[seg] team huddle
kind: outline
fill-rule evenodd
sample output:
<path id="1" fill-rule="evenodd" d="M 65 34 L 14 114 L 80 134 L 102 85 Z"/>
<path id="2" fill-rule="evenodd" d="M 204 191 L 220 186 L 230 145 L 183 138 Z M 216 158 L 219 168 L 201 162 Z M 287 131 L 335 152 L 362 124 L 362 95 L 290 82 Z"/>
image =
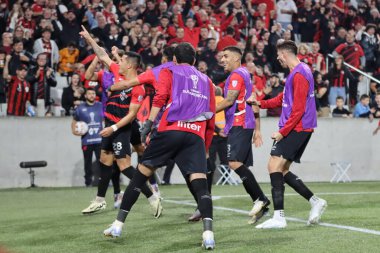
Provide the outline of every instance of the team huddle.
<path id="1" fill-rule="evenodd" d="M 196 217 L 203 221 L 202 246 L 207 250 L 216 248 L 213 230 L 213 210 L 211 192 L 212 172 L 207 159 L 215 128 L 215 115 L 221 112 L 225 113 L 225 125 L 222 131 L 227 137 L 227 155 L 229 168 L 239 176 L 246 191 L 251 198 L 253 207 L 249 213 L 251 217 L 250 223 L 255 224 L 268 212 L 271 202 L 264 194 L 249 167 L 253 165 L 252 142 L 257 146 L 262 146 L 259 112 L 260 108 L 269 108 L 282 107 L 278 131 L 272 134 L 273 144 L 268 165 L 272 189 L 273 217 L 255 227 L 259 229 L 272 229 L 287 227 L 284 210 L 284 183 L 286 183 L 309 202 L 311 206 L 308 223 L 317 224 L 327 206 L 326 201 L 317 197 L 289 168 L 293 162 L 299 162 L 317 124 L 317 117 L 315 105 L 313 77 L 309 66 L 299 61 L 297 57 L 297 47 L 294 42 L 280 40 L 277 45 L 277 58 L 283 68 L 289 68 L 290 72 L 286 80 L 284 92 L 272 99 L 259 102 L 252 91 L 253 87 L 250 75 L 246 68 L 241 66 L 242 51 L 238 48 L 231 46 L 223 49 L 222 63 L 225 71 L 229 73 L 224 85 L 224 99 L 217 103 L 215 97 L 216 88 L 209 77 L 194 68 L 196 53 L 191 43 L 183 43 L 165 49 L 161 65 L 138 75 L 137 70 L 141 61 L 140 55 L 132 52 L 126 52 L 122 55 L 118 55 L 118 48 L 113 48 L 114 59 L 110 58 L 103 48 L 98 45 L 84 27 L 80 34 L 94 50 L 97 58 L 114 78 L 105 91 L 106 99 L 104 115 L 105 128 L 100 131 L 101 140 L 100 149 L 100 173 L 97 196 L 82 213 L 89 214 L 106 208 L 105 196 L 110 181 L 116 184 L 115 195 L 115 205 L 119 210 L 116 218 L 110 227 L 104 230 L 104 235 L 110 237 L 119 237 L 127 217 L 141 192 L 146 196 L 155 218 L 160 218 L 163 209 L 160 197 L 149 184 L 154 184 L 154 171 L 173 159 L 178 166 L 197 205 Z M 143 124 L 140 130 L 135 118 L 147 93 L 151 99 L 151 108 L 148 118 Z M 131 179 L 124 193 L 120 191 L 120 187 L 114 178 L 114 161 L 116 170 Z M 138 165 L 135 169 L 131 164 L 131 143 L 139 155 Z M 95 92 L 90 89 L 85 92 L 87 103 L 93 104 Z"/>

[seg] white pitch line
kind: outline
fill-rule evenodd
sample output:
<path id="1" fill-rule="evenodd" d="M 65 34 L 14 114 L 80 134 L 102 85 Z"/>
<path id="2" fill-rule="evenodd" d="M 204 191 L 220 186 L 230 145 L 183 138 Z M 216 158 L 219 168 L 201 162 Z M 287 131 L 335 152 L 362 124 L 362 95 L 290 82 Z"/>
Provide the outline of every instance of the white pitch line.
<path id="1" fill-rule="evenodd" d="M 380 231 L 361 228 L 354 227 L 350 226 L 341 225 L 328 223 L 319 223 L 320 226 L 330 227 L 347 230 L 358 232 L 366 233 L 367 234 L 380 235 Z M 244 214 L 248 215 L 249 212 L 245 210 L 230 208 L 219 206 L 213 206 L 213 208 L 218 210 L 229 211 L 237 213 Z M 194 203 L 191 203 L 187 201 L 178 201 L 174 200 L 164 199 L 165 202 L 177 204 L 181 205 L 194 206 L 198 206 Z M 302 219 L 291 217 L 287 217 L 286 220 L 290 221 L 303 223 L 307 223 L 307 221 Z"/>
<path id="2" fill-rule="evenodd" d="M 335 195 L 375 195 L 380 194 L 380 192 L 328 192 L 324 193 L 316 193 L 314 194 L 320 196 Z M 249 197 L 249 195 L 245 194 L 246 195 L 243 194 L 239 195 L 214 195 L 212 196 L 214 200 L 216 200 L 224 198 L 236 198 Z M 299 194 L 297 193 L 286 193 L 283 195 L 288 196 L 299 196 Z M 271 196 L 271 194 L 266 194 L 266 196 Z M 178 199 L 183 199 L 183 197 L 178 197 Z M 170 199 L 175 199 L 176 197 L 172 198 Z"/>

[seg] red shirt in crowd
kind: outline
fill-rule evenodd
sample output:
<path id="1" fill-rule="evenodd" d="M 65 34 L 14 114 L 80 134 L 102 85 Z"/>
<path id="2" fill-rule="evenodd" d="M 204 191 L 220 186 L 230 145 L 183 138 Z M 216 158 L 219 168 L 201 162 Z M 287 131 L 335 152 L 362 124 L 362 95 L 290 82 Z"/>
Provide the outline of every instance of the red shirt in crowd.
<path id="1" fill-rule="evenodd" d="M 343 43 L 339 45 L 335 50 L 337 53 L 342 55 L 344 59 L 344 61 L 353 66 L 356 68 L 359 68 L 361 64 L 360 63 L 360 59 L 363 55 L 364 57 L 364 52 L 362 48 L 359 44 L 355 43 L 352 45 L 348 45 L 347 43 Z"/>
<path id="2" fill-rule="evenodd" d="M 285 137 L 293 130 L 300 132 L 302 131 L 307 132 L 312 132 L 314 129 L 303 129 L 302 121 L 302 117 L 305 112 L 307 98 L 308 96 L 309 86 L 308 82 L 303 75 L 298 73 L 294 75 L 293 84 L 293 98 L 294 98 L 292 107 L 292 111 L 289 118 L 286 122 L 284 127 L 278 131 Z M 261 101 L 261 108 L 266 109 L 280 107 L 282 106 L 283 96 L 283 91 L 277 97 L 267 100 Z"/>
<path id="3" fill-rule="evenodd" d="M 8 89 L 8 98 L 7 113 L 8 115 L 19 116 L 23 116 L 25 115 L 26 107 L 26 102 L 30 100 L 31 96 L 30 91 L 30 85 L 26 80 L 22 81 L 15 76 L 13 76 L 9 84 Z"/>
<path id="4" fill-rule="evenodd" d="M 202 28 L 198 27 L 195 27 L 191 29 L 185 26 L 181 14 L 178 14 L 178 23 L 180 27 L 184 28 L 184 34 L 185 32 L 184 41 L 187 42 L 188 42 L 193 45 L 194 48 L 197 48 L 198 42 L 199 44 L 200 30 Z"/>
<path id="5" fill-rule="evenodd" d="M 214 116 L 212 119 L 205 121 L 198 121 L 190 123 L 182 122 L 167 122 L 167 115 L 169 110 L 167 108 L 164 112 L 159 125 L 158 130 L 160 132 L 174 130 L 193 133 L 201 137 L 205 142 L 206 149 L 207 151 L 212 141 L 214 130 L 215 123 Z M 153 100 L 153 106 L 161 108 L 166 105 L 170 104 L 172 101 L 172 95 L 171 90 L 173 75 L 172 77 L 172 72 L 168 69 L 164 69 L 160 71 L 156 94 Z M 210 90 L 210 110 L 215 113 L 215 108 L 216 106 L 215 101 L 214 88 L 213 84 L 211 80 L 209 80 Z"/>

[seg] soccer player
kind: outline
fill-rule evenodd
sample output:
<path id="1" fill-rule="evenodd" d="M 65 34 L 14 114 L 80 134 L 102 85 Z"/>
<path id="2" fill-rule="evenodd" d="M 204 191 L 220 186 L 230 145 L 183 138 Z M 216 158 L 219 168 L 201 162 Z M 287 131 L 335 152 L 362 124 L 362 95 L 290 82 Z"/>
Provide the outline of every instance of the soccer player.
<path id="1" fill-rule="evenodd" d="M 215 98 L 213 85 L 210 79 L 192 66 L 195 62 L 195 49 L 188 43 L 181 43 L 175 48 L 174 59 L 178 64 L 161 70 L 159 74 L 157 92 L 154 98 L 151 116 L 157 115 L 162 107 L 167 105 L 163 114 L 156 134 L 151 140 L 144 153 L 137 172 L 126 189 L 120 209 L 116 219 L 110 227 L 104 231 L 105 236 L 119 237 L 128 214 L 139 196 L 141 187 L 154 172 L 156 168 L 166 163 L 167 159 L 174 159 L 183 174 L 188 177 L 192 188 L 196 194 L 203 221 L 204 231 L 202 235 L 203 245 L 206 249 L 213 249 L 215 244 L 212 226 L 212 198 L 208 191 L 206 175 L 207 169 L 206 152 L 211 142 L 214 129 Z"/>
<path id="2" fill-rule="evenodd" d="M 91 186 L 92 182 L 92 156 L 94 152 L 96 159 L 98 163 L 100 158 L 101 143 L 101 139 L 100 132 L 103 128 L 102 123 L 103 119 L 102 104 L 95 101 L 96 97 L 96 91 L 92 88 L 88 88 L 85 92 L 85 97 L 86 101 L 78 106 L 75 110 L 74 115 L 71 126 L 72 133 L 77 136 L 81 136 L 82 148 L 84 158 L 85 184 L 87 186 Z M 83 135 L 77 131 L 75 126 L 78 121 L 84 121 L 88 126 L 88 132 Z"/>
<path id="3" fill-rule="evenodd" d="M 131 151 L 130 146 L 131 124 L 135 118 L 143 100 L 145 93 L 142 86 L 133 88 L 130 92 L 124 90 L 111 93 L 107 102 L 105 114 L 105 128 L 99 133 L 102 137 L 101 164 L 100 178 L 99 183 L 97 197 L 87 208 L 82 211 L 83 214 L 93 213 L 106 208 L 105 196 L 112 174 L 112 165 L 115 156 L 120 171 L 131 180 L 136 171 L 131 164 Z M 80 34 L 92 47 L 98 57 L 111 71 L 117 81 L 126 79 L 126 77 L 133 77 L 137 75 L 137 69 L 140 65 L 141 59 L 140 55 L 132 52 L 128 52 L 121 57 L 120 66 L 112 61 L 104 50 L 95 41 L 90 35 L 86 29 L 82 26 L 83 30 Z M 162 213 L 161 199 L 154 195 L 146 184 L 141 187 L 141 190 L 148 199 L 152 209 L 154 217 L 158 218 Z"/>
<path id="4" fill-rule="evenodd" d="M 277 45 L 277 58 L 283 68 L 290 68 L 290 73 L 286 79 L 284 92 L 279 94 L 277 97 L 259 102 L 255 102 L 263 108 L 272 108 L 282 106 L 282 111 L 279 123 L 279 131 L 273 133 L 272 138 L 274 140 L 268 165 L 272 188 L 272 196 L 274 208 L 274 214 L 272 218 L 255 227 L 264 229 L 279 228 L 283 228 L 287 226 L 284 211 L 284 183 L 286 183 L 307 200 L 311 203 L 311 209 L 308 221 L 309 225 L 318 223 L 322 214 L 327 206 L 326 201 L 315 196 L 305 184 L 296 175 L 289 171 L 290 165 L 294 162 L 299 163 L 302 155 L 311 137 L 313 130 L 317 125 L 317 120 L 316 107 L 314 93 L 314 80 L 311 70 L 308 65 L 301 63 L 297 57 L 297 45 L 292 41 L 286 41 L 280 40 Z"/>
<path id="5" fill-rule="evenodd" d="M 220 102 L 216 107 L 216 112 L 225 111 L 225 117 L 226 123 L 224 129 L 224 133 L 228 135 L 227 142 L 227 156 L 229 163 L 229 167 L 239 175 L 243 183 L 245 189 L 252 199 L 254 203 L 253 207 L 249 214 L 252 218 L 251 223 L 257 222 L 269 209 L 270 202 L 262 191 L 253 174 L 248 167 L 253 165 L 252 145 L 251 141 L 252 139 L 257 147 L 262 146 L 262 139 L 261 135 L 258 108 L 254 108 L 257 112 L 254 113 L 252 107 L 245 101 L 252 95 L 252 84 L 249 72 L 246 68 L 241 66 L 242 51 L 239 48 L 232 46 L 224 48 L 221 61 L 224 66 L 224 70 L 230 73 L 225 83 L 224 94 L 225 99 Z"/>

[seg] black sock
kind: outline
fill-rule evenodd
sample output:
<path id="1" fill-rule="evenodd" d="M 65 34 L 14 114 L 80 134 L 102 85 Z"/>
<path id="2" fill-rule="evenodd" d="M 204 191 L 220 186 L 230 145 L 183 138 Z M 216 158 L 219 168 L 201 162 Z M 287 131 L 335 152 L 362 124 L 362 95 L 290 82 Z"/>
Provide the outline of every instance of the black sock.
<path id="1" fill-rule="evenodd" d="M 113 164 L 112 173 L 112 178 L 111 178 L 114 190 L 114 194 L 119 194 L 121 190 L 120 189 L 120 171 L 117 164 L 115 163 Z"/>
<path id="2" fill-rule="evenodd" d="M 291 172 L 289 171 L 284 177 L 284 181 L 298 193 L 302 196 L 307 200 L 311 200 L 309 199 L 314 195 L 310 190 L 303 182 L 300 178 Z"/>
<path id="3" fill-rule="evenodd" d="M 207 176 L 208 190 L 211 195 L 211 190 L 213 182 L 214 170 L 213 172 L 212 167 L 210 159 L 208 157 L 207 162 Z"/>
<path id="4" fill-rule="evenodd" d="M 105 197 L 109 183 L 111 179 L 112 175 L 112 166 L 108 166 L 102 163 L 100 163 L 100 175 L 99 179 L 97 196 L 100 197 Z"/>
<path id="5" fill-rule="evenodd" d="M 267 199 L 256 180 L 252 172 L 244 165 L 243 165 L 234 171 L 240 176 L 240 177 L 243 183 L 243 185 L 246 191 L 251 197 L 254 202 L 258 199 L 262 201 L 266 201 Z"/>
<path id="6" fill-rule="evenodd" d="M 152 184 L 150 185 L 157 184 L 157 181 L 154 173 L 149 179 L 149 183 Z"/>
<path id="7" fill-rule="evenodd" d="M 195 192 L 190 182 L 189 176 L 185 176 L 185 180 L 189 190 L 193 197 L 196 203 L 198 204 L 198 200 Z"/>
<path id="8" fill-rule="evenodd" d="M 203 178 L 199 179 L 195 179 L 191 181 L 191 186 L 196 194 L 198 201 L 198 207 L 203 219 L 205 219 L 209 220 L 208 222 L 204 223 L 205 227 L 203 228 L 206 230 L 211 230 L 212 232 L 212 224 L 213 214 L 212 199 L 210 193 L 208 192 L 207 185 L 207 180 Z"/>
<path id="9" fill-rule="evenodd" d="M 271 193 L 272 191 L 272 195 L 274 210 L 284 210 L 284 193 L 285 189 L 284 184 L 284 178 L 282 173 L 280 172 L 274 172 L 276 173 L 271 173 L 270 176 L 272 188 Z"/>
<path id="10" fill-rule="evenodd" d="M 142 155 L 138 155 L 138 164 L 140 164 L 141 163 Z"/>
<path id="11" fill-rule="evenodd" d="M 134 175 L 125 191 L 118 215 L 117 220 L 124 222 L 127 215 L 137 200 L 140 194 L 142 185 L 145 185 L 148 178 L 139 171 L 137 171 Z"/>
<path id="12" fill-rule="evenodd" d="M 133 166 L 131 166 L 121 171 L 121 173 L 127 177 L 131 180 L 132 180 L 137 171 Z M 151 190 L 149 188 L 146 183 L 142 186 L 141 187 L 141 192 L 148 198 L 152 196 L 153 194 Z"/>

